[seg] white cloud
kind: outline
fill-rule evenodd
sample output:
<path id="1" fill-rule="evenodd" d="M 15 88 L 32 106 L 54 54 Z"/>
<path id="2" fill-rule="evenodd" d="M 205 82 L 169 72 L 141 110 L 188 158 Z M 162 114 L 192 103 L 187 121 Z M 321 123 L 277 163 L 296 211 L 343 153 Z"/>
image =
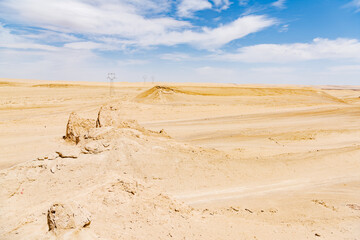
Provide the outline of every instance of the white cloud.
<path id="1" fill-rule="evenodd" d="M 58 80 L 97 80 L 95 79 L 102 80 L 99 76 L 103 74 L 104 76 L 107 69 L 98 61 L 98 57 L 89 50 L 73 50 L 64 48 L 59 51 L 28 50 L 10 49 L 0 49 L 0 54 L 1 58 L 6 59 L 4 66 L 0 68 L 0 75 L 4 77 L 19 78 L 29 79 L 30 78 L 35 79 Z"/>
<path id="2" fill-rule="evenodd" d="M 164 60 L 177 61 L 183 61 L 193 59 L 195 59 L 190 56 L 190 55 L 183 53 L 165 53 L 167 54 L 163 54 L 159 57 Z"/>
<path id="3" fill-rule="evenodd" d="M 338 66 L 334 66 L 329 68 L 330 71 L 337 72 L 360 72 L 360 65 L 340 65 Z"/>
<path id="4" fill-rule="evenodd" d="M 250 6 L 245 9 L 245 10 L 241 15 L 243 16 L 252 15 L 256 13 L 260 12 L 266 9 L 266 6 L 264 5 L 252 5 L 254 6 Z"/>
<path id="5" fill-rule="evenodd" d="M 149 35 L 147 38 L 139 39 L 135 43 L 146 46 L 151 45 L 166 45 L 170 46 L 180 44 L 189 44 L 202 49 L 213 49 L 221 47 L 226 44 L 232 41 L 243 37 L 249 34 L 257 32 L 276 23 L 274 19 L 267 18 L 266 16 L 245 16 L 238 19 L 228 24 L 220 26 L 216 28 L 203 28 L 202 31 L 196 32 L 191 30 L 179 31 L 175 31 L 169 32 L 165 34 L 159 35 Z"/>
<path id="6" fill-rule="evenodd" d="M 249 1 L 250 0 L 239 0 L 239 4 L 240 6 L 244 6 L 248 5 Z"/>
<path id="7" fill-rule="evenodd" d="M 148 63 L 150 62 L 146 60 L 136 59 L 128 59 L 126 60 L 121 60 L 117 62 L 119 66 L 123 66 L 136 65 L 143 65 Z"/>
<path id="8" fill-rule="evenodd" d="M 271 4 L 271 5 L 275 7 L 280 8 L 280 9 L 285 8 L 285 4 L 286 0 L 278 0 L 274 2 Z"/>
<path id="9" fill-rule="evenodd" d="M 76 50 L 84 49 L 85 50 L 91 50 L 95 49 L 104 50 L 115 50 L 118 48 L 112 46 L 101 43 L 94 42 L 88 41 L 84 42 L 77 42 L 69 43 L 64 45 L 65 48 L 68 48 Z"/>
<path id="10" fill-rule="evenodd" d="M 282 25 L 279 30 L 279 32 L 287 32 L 289 29 L 289 24 L 284 24 L 286 25 Z"/>
<path id="11" fill-rule="evenodd" d="M 213 0 L 214 5 L 222 10 L 229 8 L 229 7 L 231 3 L 230 4 L 229 0 Z"/>
<path id="12" fill-rule="evenodd" d="M 224 59 L 232 61 L 248 62 L 252 63 L 259 62 L 270 62 L 268 63 L 276 62 L 285 63 L 290 62 L 314 60 L 323 60 L 321 59 L 329 60 L 346 59 L 360 61 L 360 42 L 355 39 L 343 39 L 341 38 L 333 40 L 317 38 L 310 43 L 277 44 L 260 44 L 241 48 L 235 53 L 212 56 L 216 59 Z"/>
<path id="13" fill-rule="evenodd" d="M 345 7 L 352 7 L 356 9 L 356 12 L 359 12 L 360 10 L 360 0 L 352 0 L 352 1 L 345 5 Z"/>
<path id="14" fill-rule="evenodd" d="M 172 3 L 172 1 L 170 0 L 119 0 L 116 2 L 122 2 L 128 5 L 130 5 L 134 6 L 137 10 L 138 11 L 145 13 L 151 12 L 152 13 L 159 13 L 169 11 L 171 7 Z"/>
<path id="15" fill-rule="evenodd" d="M 231 3 L 227 0 L 212 0 L 211 3 L 207 0 L 182 0 L 178 6 L 177 7 L 177 12 L 180 17 L 185 17 L 189 18 L 193 17 L 194 13 L 195 12 L 207 9 L 212 9 L 213 7 L 218 10 L 223 10 L 227 9 L 230 5 Z"/>
<path id="16" fill-rule="evenodd" d="M 149 17 L 145 12 L 156 12 L 156 2 L 163 3 L 163 9 L 168 9 L 171 1 L 165 0 L 145 0 L 142 5 L 140 0 L 111 0 L 107 1 L 93 0 L 19 0 L 15 2 L 11 0 L 2 0 L 0 4 L 0 14 L 4 15 L 9 20 L 31 26 L 45 29 L 47 33 L 57 34 L 63 38 L 68 38 L 66 47 L 93 49 L 97 48 L 101 50 L 124 49 L 128 47 L 146 47 L 160 45 L 172 46 L 179 44 L 187 44 L 204 49 L 211 49 L 218 48 L 234 40 L 256 32 L 275 24 L 275 20 L 264 16 L 248 16 L 239 18 L 234 21 L 215 28 L 196 28 L 186 21 L 180 21 L 170 17 L 153 14 Z M 185 0 L 180 3 L 179 8 L 183 4 L 191 4 L 182 10 L 184 14 L 206 7 L 212 7 L 211 3 L 206 0 Z M 214 5 L 218 8 L 225 8 L 231 3 L 227 0 L 215 0 Z M 44 42 L 49 41 L 45 34 L 39 34 L 38 39 L 32 34 L 28 34 L 28 38 Z M 68 40 L 75 36 L 81 39 Z M 80 42 L 84 42 L 84 46 L 80 46 Z"/>
<path id="17" fill-rule="evenodd" d="M 290 73 L 294 71 L 294 68 L 288 67 L 255 67 L 257 68 L 252 68 L 249 70 L 254 72 L 268 74 L 281 73 Z"/>
<path id="18" fill-rule="evenodd" d="M 246 16 L 237 19 L 225 25 L 221 25 L 216 28 L 203 28 L 199 31 L 187 29 L 180 31 L 168 31 L 160 34 L 154 33 L 149 34 L 145 37 L 135 37 L 131 39 L 121 38 L 115 36 L 101 35 L 102 34 L 91 36 L 92 40 L 82 39 L 75 37 L 71 40 L 72 35 L 66 34 L 60 36 L 67 39 L 63 47 L 77 50 L 81 49 L 110 51 L 108 50 L 123 50 L 128 46 L 138 46 L 145 47 L 161 45 L 172 46 L 180 44 L 188 44 L 203 49 L 214 50 L 234 40 L 259 31 L 274 24 L 276 20 L 261 16 Z M 40 34 L 37 38 L 32 34 L 16 35 L 11 33 L 11 30 L 0 25 L 0 47 L 7 48 L 39 49 L 52 51 L 61 49 L 61 47 L 54 47 L 49 44 L 39 44 L 35 41 L 43 42 L 47 39 L 41 39 Z M 47 31 L 42 37 L 47 37 L 51 32 Z M 62 33 L 53 33 L 56 35 Z"/>
<path id="19" fill-rule="evenodd" d="M 39 50 L 50 51 L 54 51 L 58 50 L 58 48 L 53 46 L 43 44 L 39 44 L 25 38 L 11 33 L 11 31 L 0 24 L 0 48 L 19 49 L 28 49 Z"/>
<path id="20" fill-rule="evenodd" d="M 193 17 L 193 13 L 197 11 L 208 9 L 211 9 L 212 7 L 211 3 L 209 1 L 205 0 L 182 0 L 178 7 L 177 11 L 179 16 L 184 17 Z"/>
<path id="21" fill-rule="evenodd" d="M 125 37 L 141 37 L 154 32 L 158 34 L 191 25 L 184 21 L 179 21 L 169 17 L 157 17 L 147 18 L 143 16 L 142 12 L 146 7 L 139 7 L 135 4 L 129 4 L 130 1 L 126 0 L 117 1 L 113 0 L 108 1 L 92 0 L 64 0 L 60 1 L 54 0 L 18 0 L 15 2 L 11 0 L 3 0 L 0 4 L 2 10 L 2 14 L 13 21 L 23 22 L 31 25 L 65 33 L 102 34 L 115 35 Z"/>
<path id="22" fill-rule="evenodd" d="M 235 72 L 233 69 L 227 68 L 214 67 L 208 66 L 203 66 L 205 67 L 196 68 L 195 71 L 197 74 L 205 76 L 214 78 L 214 77 L 219 79 L 227 75 L 231 75 L 235 73 Z"/>
<path id="23" fill-rule="evenodd" d="M 70 34 L 63 33 L 46 30 L 41 29 L 34 32 L 22 31 L 18 30 L 16 34 L 18 35 L 22 35 L 24 38 L 33 40 L 34 41 L 42 41 L 50 43 L 71 42 L 81 41 L 80 40 L 80 39 Z"/>

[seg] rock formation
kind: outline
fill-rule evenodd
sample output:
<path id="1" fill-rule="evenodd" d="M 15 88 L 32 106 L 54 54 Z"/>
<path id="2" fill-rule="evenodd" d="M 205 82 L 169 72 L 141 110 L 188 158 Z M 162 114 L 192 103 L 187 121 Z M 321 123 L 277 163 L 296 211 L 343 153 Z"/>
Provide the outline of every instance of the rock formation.
<path id="1" fill-rule="evenodd" d="M 83 139 L 88 137 L 90 129 L 94 128 L 96 125 L 95 120 L 91 119 L 87 119 L 79 117 L 76 113 L 74 113 L 74 112 L 70 114 L 69 119 L 67 125 L 65 139 L 67 139 L 77 143 L 81 141 Z"/>
<path id="2" fill-rule="evenodd" d="M 91 214 L 85 209 L 78 204 L 71 202 L 73 203 L 59 204 L 55 204 L 50 207 L 47 214 L 47 220 L 49 231 L 69 229 L 76 229 L 85 227 L 90 225 L 91 221 Z"/>

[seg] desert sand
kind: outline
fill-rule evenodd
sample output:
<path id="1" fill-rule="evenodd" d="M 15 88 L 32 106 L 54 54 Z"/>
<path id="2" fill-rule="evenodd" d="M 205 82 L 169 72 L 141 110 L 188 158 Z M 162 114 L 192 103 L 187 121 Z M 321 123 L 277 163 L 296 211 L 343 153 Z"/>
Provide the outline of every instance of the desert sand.
<path id="1" fill-rule="evenodd" d="M 111 96 L 108 83 L 68 82 L 0 79 L 0 239 L 360 239 L 360 86 L 311 86 L 174 83 L 116 83 Z"/>

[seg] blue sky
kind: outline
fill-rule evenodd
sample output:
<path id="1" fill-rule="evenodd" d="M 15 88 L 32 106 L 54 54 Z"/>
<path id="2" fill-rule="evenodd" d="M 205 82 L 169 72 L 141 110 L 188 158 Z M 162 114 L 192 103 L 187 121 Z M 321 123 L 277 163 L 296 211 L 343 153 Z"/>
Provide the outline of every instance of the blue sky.
<path id="1" fill-rule="evenodd" d="M 118 81 L 142 81 L 145 75 L 147 81 L 180 82 L 278 83 L 291 84 L 347 84 L 360 85 L 360 0 L 187 0 L 106 0 L 0 0 L 0 77 L 54 80 L 106 81 L 107 72 L 116 72 Z"/>

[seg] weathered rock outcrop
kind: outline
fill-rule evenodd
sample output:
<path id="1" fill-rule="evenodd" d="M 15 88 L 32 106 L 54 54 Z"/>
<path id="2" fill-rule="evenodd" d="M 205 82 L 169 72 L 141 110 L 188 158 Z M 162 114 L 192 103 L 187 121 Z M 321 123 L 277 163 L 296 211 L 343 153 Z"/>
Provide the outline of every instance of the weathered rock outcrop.
<path id="1" fill-rule="evenodd" d="M 145 135 L 150 136 L 160 136 L 170 138 L 163 129 L 159 132 L 148 130 L 143 127 L 135 120 L 128 119 L 124 118 L 120 109 L 116 106 L 107 105 L 100 108 L 97 119 L 95 120 L 91 119 L 87 119 L 79 117 L 76 113 L 71 113 L 67 124 L 66 133 L 65 139 L 77 143 L 82 142 L 82 146 L 86 145 L 90 141 L 95 140 L 108 139 L 108 140 L 118 136 L 126 129 Z M 90 148 L 86 151 L 90 153 L 100 152 L 104 150 L 99 149 L 100 151 L 96 150 L 93 146 L 89 146 Z M 71 157 L 74 155 L 68 156 L 63 156 L 59 153 L 60 157 Z"/>
<path id="2" fill-rule="evenodd" d="M 80 150 L 78 148 L 72 147 L 62 147 L 62 148 L 56 151 L 56 153 L 60 156 L 58 157 L 65 158 L 78 158 L 80 154 Z"/>
<path id="3" fill-rule="evenodd" d="M 49 231 L 69 229 L 76 229 L 85 227 L 90 225 L 91 221 L 91 214 L 85 209 L 78 204 L 71 202 L 72 203 L 60 204 L 55 204 L 50 207 L 47 214 L 47 220 Z"/>
<path id="4" fill-rule="evenodd" d="M 148 130 L 141 126 L 136 120 L 132 120 L 126 119 L 122 116 L 120 109 L 119 109 L 115 106 L 104 106 L 100 108 L 96 122 L 96 127 L 99 128 L 108 127 L 121 128 L 125 128 L 137 130 L 143 134 L 148 135 L 167 137 L 169 138 L 169 136 L 163 129 L 159 132 Z"/>
<path id="5" fill-rule="evenodd" d="M 130 120 L 126 119 L 121 115 L 121 111 L 115 107 L 113 106 L 105 106 L 101 107 L 98 113 L 98 117 L 96 122 L 96 126 L 97 128 L 104 127 L 109 127 L 109 126 L 117 128 L 130 128 L 138 130 L 143 131 L 146 129 L 142 127 L 141 127 L 136 120 Z"/>
<path id="6" fill-rule="evenodd" d="M 97 154 L 102 152 L 106 150 L 110 145 L 110 143 L 99 141 L 92 141 L 86 144 L 85 144 L 82 150 L 83 153 L 88 154 Z"/>
<path id="7" fill-rule="evenodd" d="M 96 123 L 95 120 L 91 119 L 87 119 L 79 117 L 76 113 L 74 113 L 74 112 L 70 114 L 69 119 L 67 125 L 65 139 L 67 139 L 77 143 L 81 141 L 82 139 L 87 138 L 91 129 L 96 127 Z"/>

